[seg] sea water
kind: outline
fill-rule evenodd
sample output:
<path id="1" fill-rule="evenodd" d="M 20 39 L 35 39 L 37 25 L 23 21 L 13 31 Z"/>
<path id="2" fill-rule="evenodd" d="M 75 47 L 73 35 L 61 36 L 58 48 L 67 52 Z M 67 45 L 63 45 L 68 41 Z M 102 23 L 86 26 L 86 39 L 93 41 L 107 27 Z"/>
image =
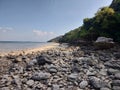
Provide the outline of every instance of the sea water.
<path id="1" fill-rule="evenodd" d="M 41 47 L 41 46 L 49 44 L 46 42 L 30 42 L 16 41 L 0 41 L 0 52 L 7 52 L 19 50 L 29 49 L 34 48 Z"/>

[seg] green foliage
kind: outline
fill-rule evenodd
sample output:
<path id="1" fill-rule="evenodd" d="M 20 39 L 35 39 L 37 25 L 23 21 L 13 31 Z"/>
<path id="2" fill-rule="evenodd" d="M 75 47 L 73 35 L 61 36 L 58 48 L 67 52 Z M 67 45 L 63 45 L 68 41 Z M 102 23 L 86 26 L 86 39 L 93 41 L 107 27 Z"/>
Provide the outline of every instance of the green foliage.
<path id="1" fill-rule="evenodd" d="M 76 29 L 69 32 L 64 35 L 63 40 L 64 41 L 70 42 L 78 39 L 81 38 L 89 40 L 96 40 L 97 37 L 100 36 L 110 37 L 114 39 L 115 41 L 120 42 L 120 0 L 113 0 L 112 5 L 111 3 L 110 7 L 104 7 L 98 10 L 98 11 L 93 18 L 85 18 L 83 21 L 83 26 L 80 26 L 82 27 Z"/>
<path id="2" fill-rule="evenodd" d="M 63 36 L 63 40 L 61 41 L 68 42 L 73 41 L 77 39 L 79 37 L 80 37 L 79 33 L 81 28 L 79 27 L 80 28 L 76 28 L 76 29 L 71 31 L 67 33 Z"/>
<path id="3" fill-rule="evenodd" d="M 96 16 L 90 19 L 86 19 L 84 20 L 84 24 L 83 26 L 85 30 L 84 33 L 87 31 L 87 33 L 83 35 L 82 34 L 82 38 L 84 35 L 84 37 L 88 37 L 89 34 L 89 38 L 91 38 L 91 40 L 93 39 L 94 41 L 97 36 L 101 36 L 110 37 L 114 39 L 114 40 L 119 42 L 120 35 L 116 33 L 119 33 L 120 31 L 120 26 L 119 28 L 120 22 L 120 13 L 116 12 L 111 8 L 107 7 L 103 7 L 105 8 L 101 8 L 95 15 Z M 94 35 L 96 36 L 92 38 L 91 37 L 92 35 Z M 91 24 L 88 24 L 89 23 Z"/>

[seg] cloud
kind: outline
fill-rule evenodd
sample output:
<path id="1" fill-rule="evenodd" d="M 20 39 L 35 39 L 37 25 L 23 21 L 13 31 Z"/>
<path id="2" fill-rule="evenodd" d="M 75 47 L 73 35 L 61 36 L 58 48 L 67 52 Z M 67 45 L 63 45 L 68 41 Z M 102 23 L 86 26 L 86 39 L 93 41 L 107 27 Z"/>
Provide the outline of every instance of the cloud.
<path id="1" fill-rule="evenodd" d="M 13 31 L 13 28 L 9 27 L 0 27 L 0 32 L 7 33 L 5 32 Z"/>
<path id="2" fill-rule="evenodd" d="M 53 32 L 50 32 L 37 30 L 33 30 L 33 34 L 34 33 L 38 36 L 44 37 L 47 36 L 53 36 L 57 35 Z"/>
<path id="3" fill-rule="evenodd" d="M 53 32 L 44 31 L 38 30 L 33 30 L 33 32 L 35 40 L 40 41 L 47 41 L 51 39 L 56 37 L 58 35 Z"/>

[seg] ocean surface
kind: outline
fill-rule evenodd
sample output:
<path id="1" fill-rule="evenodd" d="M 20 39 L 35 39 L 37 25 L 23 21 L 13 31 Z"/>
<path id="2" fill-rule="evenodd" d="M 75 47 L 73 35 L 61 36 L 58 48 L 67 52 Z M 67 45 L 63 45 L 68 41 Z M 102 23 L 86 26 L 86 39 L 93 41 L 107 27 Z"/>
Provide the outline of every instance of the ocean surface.
<path id="1" fill-rule="evenodd" d="M 42 42 L 29 42 L 15 41 L 0 41 L 0 52 L 9 52 L 19 50 L 29 49 L 34 48 L 41 47 L 41 46 L 49 44 L 50 43 Z"/>

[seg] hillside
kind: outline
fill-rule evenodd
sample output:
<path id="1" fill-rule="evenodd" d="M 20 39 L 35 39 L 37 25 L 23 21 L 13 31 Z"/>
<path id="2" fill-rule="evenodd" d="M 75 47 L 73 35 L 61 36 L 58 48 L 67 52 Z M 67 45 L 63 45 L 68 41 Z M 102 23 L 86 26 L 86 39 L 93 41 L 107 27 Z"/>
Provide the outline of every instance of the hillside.
<path id="1" fill-rule="evenodd" d="M 67 33 L 58 41 L 63 42 L 71 42 L 78 41 L 80 39 L 91 41 L 97 40 L 96 39 L 97 37 L 102 36 L 109 37 L 114 39 L 114 41 L 119 42 L 120 42 L 120 26 L 119 28 L 120 22 L 120 0 L 113 0 L 110 6 L 108 7 L 104 7 L 98 10 L 98 11 L 93 18 L 86 18 L 83 20 L 83 24 L 82 26 L 70 31 L 70 32 Z"/>

